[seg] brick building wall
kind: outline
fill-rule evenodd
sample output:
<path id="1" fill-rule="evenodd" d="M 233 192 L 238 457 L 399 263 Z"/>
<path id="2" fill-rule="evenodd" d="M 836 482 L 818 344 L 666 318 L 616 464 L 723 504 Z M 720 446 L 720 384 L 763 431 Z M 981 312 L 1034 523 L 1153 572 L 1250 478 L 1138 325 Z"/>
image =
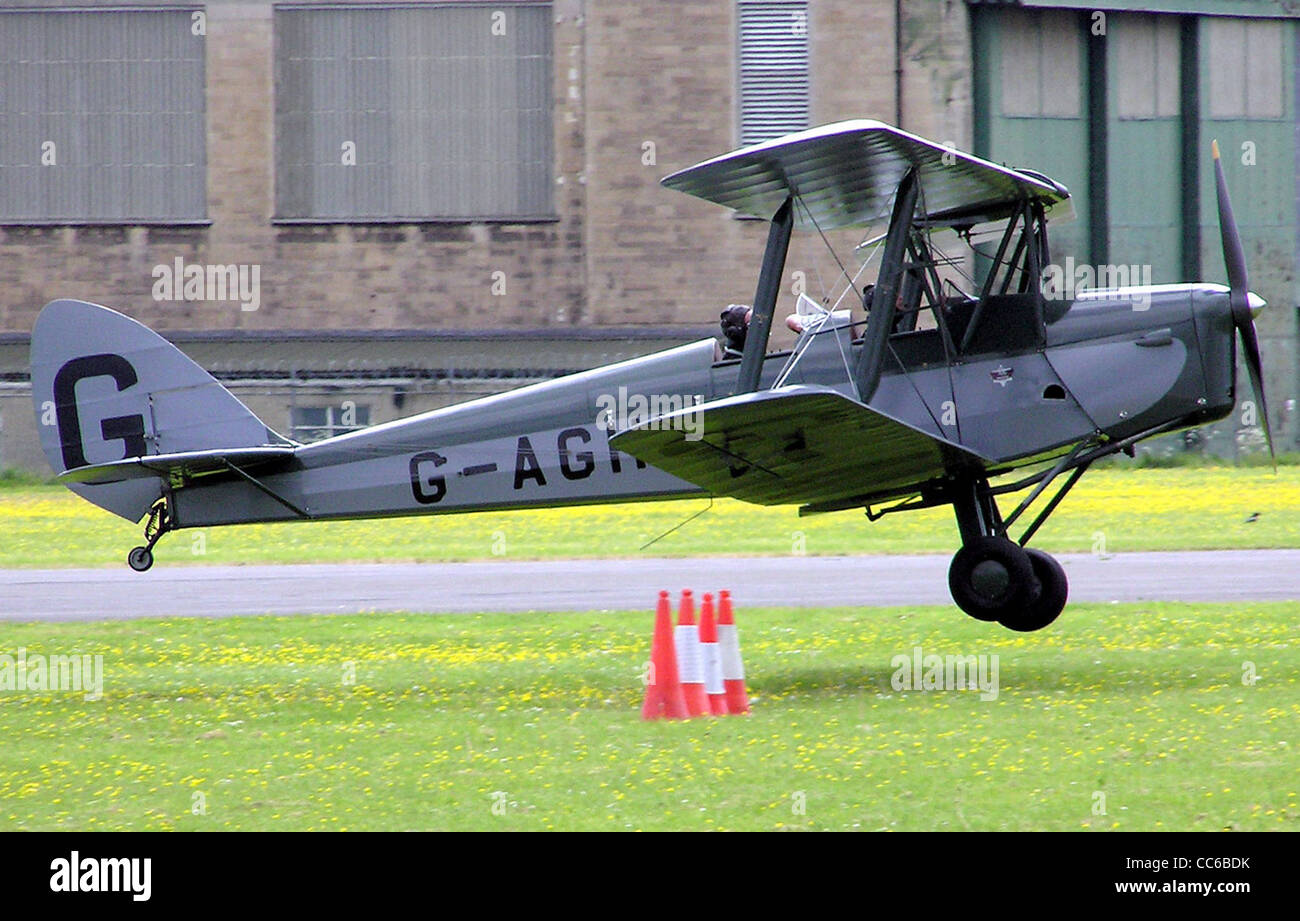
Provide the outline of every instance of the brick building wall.
<path id="1" fill-rule="evenodd" d="M 207 226 L 3 226 L 0 234 L 0 332 L 27 333 L 41 305 L 58 296 L 83 298 L 115 307 L 159 330 L 558 328 L 638 324 L 697 326 L 716 317 L 720 305 L 751 298 L 766 227 L 658 186 L 663 174 L 736 147 L 736 12 L 732 1 L 651 3 L 644 0 L 553 0 L 553 160 L 555 221 L 539 223 L 274 224 L 274 34 L 271 2 L 206 3 Z M 809 11 L 813 122 L 851 117 L 894 118 L 893 3 L 888 0 L 812 0 Z M 907 127 L 965 142 L 967 115 L 965 6 L 932 0 L 909 0 L 905 35 L 928 36 L 905 45 Z M 259 309 L 245 312 L 237 302 L 154 301 L 152 268 L 179 258 L 186 263 L 260 265 Z M 803 272 L 810 290 L 832 289 L 838 268 L 818 239 L 800 236 L 791 248 L 788 273 Z M 936 62 L 959 75 L 932 88 Z M 842 232 L 831 239 L 843 253 L 861 237 Z M 933 23 L 942 24 L 944 41 L 933 41 Z M 23 7 L 68 4 L 25 0 Z"/>
<path id="2" fill-rule="evenodd" d="M 43 470 L 29 404 L 24 339 L 43 304 L 57 297 L 81 298 L 113 307 L 185 343 L 190 332 L 209 342 L 203 360 L 216 372 L 255 360 L 243 337 L 277 331 L 351 331 L 346 354 L 387 367 L 393 330 L 485 332 L 459 348 L 454 360 L 470 367 L 528 366 L 538 331 L 571 356 L 570 369 L 601 363 L 611 356 L 591 352 L 589 333 L 620 342 L 618 357 L 700 336 L 715 326 L 720 307 L 753 297 L 767 226 L 659 186 L 666 174 L 737 147 L 737 4 L 724 0 L 552 0 L 553 221 L 529 223 L 276 223 L 275 212 L 274 7 L 268 0 L 208 0 L 205 11 L 207 225 L 0 226 L 0 465 Z M 896 120 L 893 0 L 810 0 L 808 24 L 812 124 L 857 117 Z M 904 128 L 969 147 L 969 43 L 965 5 L 944 0 L 906 0 L 903 28 Z M 289 388 L 231 380 L 230 385 L 274 426 L 287 432 L 293 399 L 322 402 L 347 396 L 370 404 L 373 423 L 518 384 L 502 378 L 455 386 L 410 381 L 400 387 L 410 397 L 397 406 L 389 385 L 321 379 Z M 189 264 L 260 266 L 260 300 L 257 310 L 243 311 L 237 301 L 154 301 L 154 266 Z M 785 296 L 801 285 L 816 297 L 842 290 L 839 265 L 816 235 L 797 234 L 790 245 Z M 286 341 L 275 364 L 299 364 L 307 377 L 330 362 L 304 356 Z M 839 231 L 829 239 L 848 266 L 862 231 Z M 0 7 L 69 9 L 67 0 L 4 0 Z M 446 344 L 417 335 L 428 347 L 428 362 L 445 364 Z M 773 344 L 788 344 L 788 332 L 778 323 Z M 117 7 L 156 5 L 154 0 L 122 0 Z"/>

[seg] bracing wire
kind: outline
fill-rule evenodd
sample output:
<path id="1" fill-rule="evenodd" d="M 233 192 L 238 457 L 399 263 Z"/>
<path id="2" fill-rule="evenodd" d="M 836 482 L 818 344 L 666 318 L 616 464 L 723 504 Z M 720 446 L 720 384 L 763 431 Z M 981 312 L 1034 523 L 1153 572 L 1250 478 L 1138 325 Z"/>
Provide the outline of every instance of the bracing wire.
<path id="1" fill-rule="evenodd" d="M 676 525 L 641 546 L 639 549 L 644 550 L 666 537 L 689 524 L 696 519 L 709 511 L 713 508 L 714 498 L 710 494 L 708 505 L 692 514 Z"/>

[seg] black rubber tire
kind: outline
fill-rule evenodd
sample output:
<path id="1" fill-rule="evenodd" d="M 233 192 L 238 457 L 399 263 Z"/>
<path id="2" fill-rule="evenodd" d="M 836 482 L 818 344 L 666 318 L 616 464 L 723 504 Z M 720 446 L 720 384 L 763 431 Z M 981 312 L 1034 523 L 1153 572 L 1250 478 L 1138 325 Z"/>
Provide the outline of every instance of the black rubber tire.
<path id="1" fill-rule="evenodd" d="M 138 572 L 143 572 L 148 570 L 153 564 L 153 555 L 150 549 L 142 546 L 134 547 L 129 553 L 127 561 L 130 568 Z"/>
<path id="2" fill-rule="evenodd" d="M 1062 612 L 1068 597 L 1068 580 L 1062 565 L 1051 555 L 1035 549 L 1026 550 L 1041 588 L 1036 597 L 1019 611 L 1009 613 L 998 621 L 1007 628 L 1019 632 L 1031 632 L 1043 629 L 1056 620 Z"/>
<path id="3" fill-rule="evenodd" d="M 969 616 L 982 621 L 997 621 L 1027 606 L 1038 591 L 1034 568 L 1026 551 L 1005 537 L 982 537 L 963 546 L 954 556 L 949 569 L 949 586 L 954 601 Z"/>

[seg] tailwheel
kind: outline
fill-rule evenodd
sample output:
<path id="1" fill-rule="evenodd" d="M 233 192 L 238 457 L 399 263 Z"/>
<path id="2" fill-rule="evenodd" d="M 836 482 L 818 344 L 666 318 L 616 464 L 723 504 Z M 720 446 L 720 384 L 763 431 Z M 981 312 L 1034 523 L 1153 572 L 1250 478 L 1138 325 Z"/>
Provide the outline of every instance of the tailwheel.
<path id="1" fill-rule="evenodd" d="M 1017 618 L 1034 603 L 1041 593 L 1037 571 L 1029 553 L 1006 537 L 984 536 L 968 540 L 954 556 L 949 571 L 949 584 L 953 599 L 964 612 L 978 620 L 1003 622 L 1008 618 Z"/>
<path id="2" fill-rule="evenodd" d="M 134 571 L 143 572 L 151 568 L 154 561 L 152 550 L 160 538 L 171 529 L 171 521 L 166 498 L 160 498 L 151 508 L 144 530 L 146 545 L 133 548 L 128 554 L 127 563 Z"/>
<path id="3" fill-rule="evenodd" d="M 1031 563 L 1034 574 L 1041 587 L 1035 598 L 1018 610 L 1010 611 L 998 619 L 1003 626 L 1018 632 L 1031 632 L 1044 628 L 1056 620 L 1065 606 L 1068 595 L 1068 582 L 1064 569 L 1056 559 L 1048 554 L 1035 549 L 1025 551 Z"/>
<path id="4" fill-rule="evenodd" d="M 149 569 L 153 564 L 153 556 L 152 551 L 148 548 L 143 546 L 139 546 L 132 549 L 128 555 L 128 565 L 134 570 L 138 572 L 143 572 Z"/>

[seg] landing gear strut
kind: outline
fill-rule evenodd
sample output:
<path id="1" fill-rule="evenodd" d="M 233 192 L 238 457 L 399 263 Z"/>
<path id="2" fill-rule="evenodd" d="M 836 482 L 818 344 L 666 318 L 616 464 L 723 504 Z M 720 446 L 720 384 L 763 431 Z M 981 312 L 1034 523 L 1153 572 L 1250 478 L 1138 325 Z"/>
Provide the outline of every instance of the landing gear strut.
<path id="1" fill-rule="evenodd" d="M 964 546 L 953 557 L 949 572 L 949 585 L 954 600 L 965 613 L 981 621 L 996 621 L 1012 630 L 1026 632 L 1042 629 L 1054 621 L 1064 608 L 1068 594 L 1068 582 L 1063 569 L 1055 559 L 1039 550 L 1028 550 L 1006 536 L 1006 527 L 997 508 L 995 497 L 984 479 L 969 478 L 954 483 L 952 502 Z"/>
<path id="2" fill-rule="evenodd" d="M 147 571 L 153 564 L 153 547 L 164 534 L 171 529 L 171 520 L 166 497 L 160 499 L 151 507 L 144 531 L 146 545 L 133 548 L 129 553 L 127 559 L 128 564 L 134 571 L 141 572 Z"/>

